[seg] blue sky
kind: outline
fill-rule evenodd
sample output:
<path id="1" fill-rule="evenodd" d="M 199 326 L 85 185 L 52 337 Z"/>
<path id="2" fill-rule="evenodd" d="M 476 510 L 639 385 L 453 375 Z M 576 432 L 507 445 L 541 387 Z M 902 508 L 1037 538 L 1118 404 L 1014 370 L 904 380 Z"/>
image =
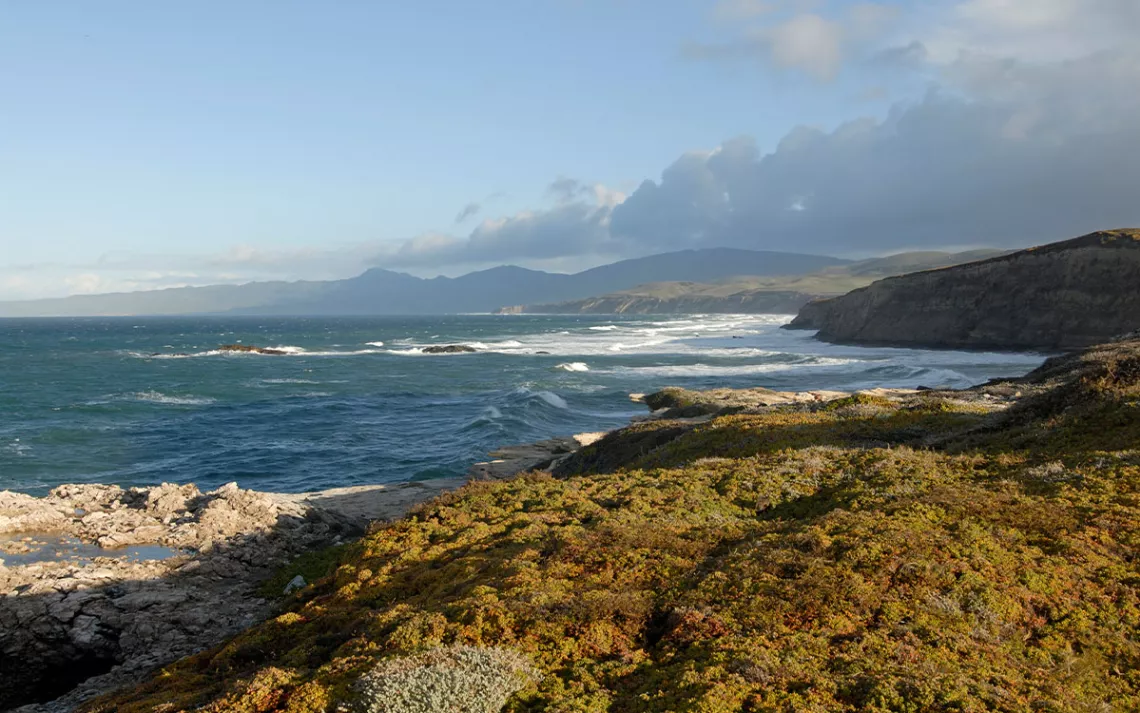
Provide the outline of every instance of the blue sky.
<path id="1" fill-rule="evenodd" d="M 0 2 L 0 299 L 247 280 L 345 277 L 374 266 L 450 275 L 503 261 L 566 271 L 626 256 L 717 244 L 851 255 L 943 245 L 1011 244 L 1132 217 L 1135 194 L 1116 186 L 1074 199 L 1060 224 L 1055 214 L 1021 222 L 1018 216 L 1088 180 L 1027 187 L 1042 162 L 1087 160 L 1090 131 L 1108 157 L 1132 157 L 1138 149 L 1129 121 L 1095 127 L 1072 113 L 1077 101 L 1109 102 L 1104 109 L 1134 120 L 1135 101 L 1120 107 L 1119 88 L 1140 77 L 1127 39 L 1140 15 L 1121 0 L 952 0 L 918 3 L 728 0 L 504 0 L 493 2 L 214 2 Z M 996 173 L 1021 187 L 973 186 L 995 152 L 1006 160 Z M 985 217 L 933 229 L 929 226 L 974 205 Z"/>

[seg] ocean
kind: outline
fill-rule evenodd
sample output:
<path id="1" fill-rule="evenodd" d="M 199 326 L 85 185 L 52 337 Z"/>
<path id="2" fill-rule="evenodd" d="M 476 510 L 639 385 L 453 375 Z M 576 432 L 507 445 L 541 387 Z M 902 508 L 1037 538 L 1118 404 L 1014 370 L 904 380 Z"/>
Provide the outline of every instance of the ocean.
<path id="1" fill-rule="evenodd" d="M 206 490 L 234 480 L 243 487 L 272 491 L 301 491 L 459 475 L 498 446 L 621 426 L 646 410 L 627 396 L 673 385 L 694 388 L 759 386 L 782 390 L 968 386 L 994 377 L 1020 375 L 1039 365 L 1045 356 L 836 346 L 815 341 L 810 333 L 780 329 L 791 317 L 762 315 L 668 316 L 470 316 L 442 317 L 295 318 L 217 317 L 0 320 L 0 488 L 40 495 L 61 483 L 94 482 L 130 486 L 193 481 Z M 231 343 L 278 348 L 287 355 L 221 353 L 216 347 Z M 470 344 L 477 354 L 424 355 L 425 345 Z"/>

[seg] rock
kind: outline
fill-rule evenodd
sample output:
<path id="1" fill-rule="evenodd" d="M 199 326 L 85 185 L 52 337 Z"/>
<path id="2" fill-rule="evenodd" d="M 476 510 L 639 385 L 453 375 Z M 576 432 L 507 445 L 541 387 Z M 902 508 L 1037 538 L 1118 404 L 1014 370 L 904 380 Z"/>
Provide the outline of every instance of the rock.
<path id="1" fill-rule="evenodd" d="M 151 669 L 212 646 L 268 615 L 272 604 L 255 596 L 255 587 L 278 566 L 304 552 L 362 534 L 371 520 L 398 518 L 415 505 L 448 489 L 464 485 L 459 478 L 382 486 L 366 486 L 300 494 L 274 494 L 243 490 L 234 482 L 203 494 L 195 486 L 170 484 L 125 490 L 115 486 L 64 484 L 42 499 L 0 490 L 0 524 L 16 532 L 35 532 L 37 524 L 49 525 L 53 536 L 6 541 L 6 549 L 35 552 L 49 541 L 64 538 L 117 547 L 143 545 L 164 545 L 166 558 L 135 561 L 119 556 L 98 556 L 73 562 L 50 560 L 0 568 L 0 711 L 26 703 L 48 686 L 63 696 L 54 703 L 30 708 L 26 713 L 52 713 L 69 710 L 89 697 L 137 680 Z M 296 578 L 290 591 L 305 586 L 304 579 Z"/>
<path id="2" fill-rule="evenodd" d="M 165 483 L 149 490 L 147 494 L 146 507 L 147 513 L 155 517 L 162 518 L 187 510 L 188 501 L 201 495 L 197 487 L 191 484 L 181 486 Z"/>
<path id="3" fill-rule="evenodd" d="M 298 575 L 288 582 L 283 591 L 283 594 L 287 595 L 297 590 L 304 588 L 307 584 L 303 576 Z"/>
<path id="4" fill-rule="evenodd" d="M 576 434 L 573 437 L 579 447 L 586 447 L 600 440 L 608 434 L 607 430 L 606 431 L 591 432 Z"/>
<path id="5" fill-rule="evenodd" d="M 289 355 L 288 351 L 278 349 L 235 344 L 227 344 L 218 347 L 218 351 L 236 353 L 253 353 L 265 355 Z"/>
<path id="6" fill-rule="evenodd" d="M 423 353 L 428 354 L 441 354 L 464 353 L 472 353 L 478 351 L 468 345 L 451 345 L 431 346 L 423 348 Z"/>

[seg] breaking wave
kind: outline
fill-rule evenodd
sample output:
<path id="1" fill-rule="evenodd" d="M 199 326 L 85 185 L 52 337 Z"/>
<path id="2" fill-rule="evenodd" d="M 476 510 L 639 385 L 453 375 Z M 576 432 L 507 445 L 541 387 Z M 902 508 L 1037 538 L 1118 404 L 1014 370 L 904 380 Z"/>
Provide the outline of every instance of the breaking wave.
<path id="1" fill-rule="evenodd" d="M 553 368 L 570 372 L 588 372 L 589 368 L 587 364 L 583 362 L 572 362 L 568 363 L 560 363 Z"/>

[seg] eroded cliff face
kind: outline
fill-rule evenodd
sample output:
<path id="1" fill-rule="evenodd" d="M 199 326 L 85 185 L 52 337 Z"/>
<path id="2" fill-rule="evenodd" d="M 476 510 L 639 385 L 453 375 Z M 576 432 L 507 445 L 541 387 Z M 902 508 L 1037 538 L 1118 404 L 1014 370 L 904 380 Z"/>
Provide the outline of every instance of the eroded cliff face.
<path id="1" fill-rule="evenodd" d="M 1086 347 L 1140 329 L 1140 230 L 1104 231 L 979 262 L 885 279 L 842 296 L 806 304 L 789 328 L 818 329 L 820 339 L 836 342 L 948 348 L 972 348 L 1060 350 Z"/>

